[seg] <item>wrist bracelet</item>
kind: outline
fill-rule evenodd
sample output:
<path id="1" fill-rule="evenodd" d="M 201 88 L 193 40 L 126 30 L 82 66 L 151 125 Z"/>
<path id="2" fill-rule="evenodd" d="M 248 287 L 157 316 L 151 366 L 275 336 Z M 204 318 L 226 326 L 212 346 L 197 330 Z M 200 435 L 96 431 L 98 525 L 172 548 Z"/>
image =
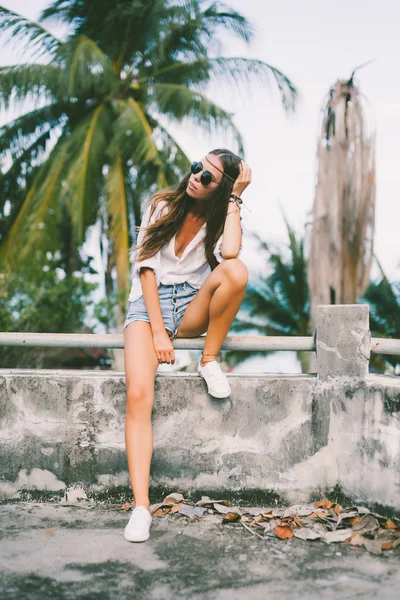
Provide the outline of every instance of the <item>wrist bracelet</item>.
<path id="1" fill-rule="evenodd" d="M 251 212 L 249 208 L 246 206 L 241 198 L 235 194 L 231 193 L 229 197 L 234 199 L 232 201 L 231 199 L 228 201 L 233 203 L 241 209 L 241 206 L 239 205 L 243 204 L 249 212 Z"/>
<path id="2" fill-rule="evenodd" d="M 229 202 L 231 202 L 233 203 L 240 208 L 241 208 L 240 205 L 241 204 L 243 203 L 242 199 L 238 196 L 234 194 L 231 194 L 230 197 Z M 231 199 L 232 198 L 234 199 Z"/>

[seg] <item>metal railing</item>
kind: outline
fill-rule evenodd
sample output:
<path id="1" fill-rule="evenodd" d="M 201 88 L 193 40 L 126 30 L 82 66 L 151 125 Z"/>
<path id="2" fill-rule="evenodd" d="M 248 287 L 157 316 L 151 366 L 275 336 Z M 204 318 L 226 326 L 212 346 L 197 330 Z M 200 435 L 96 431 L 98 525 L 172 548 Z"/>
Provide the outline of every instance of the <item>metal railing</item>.
<path id="1" fill-rule="evenodd" d="M 69 348 L 75 347 L 84 348 L 103 348 L 122 349 L 124 345 L 123 334 L 77 334 L 0 332 L 0 346 L 60 347 Z M 270 351 L 315 351 L 315 337 L 289 336 L 227 336 L 221 350 Z M 400 339 L 371 338 L 371 352 L 383 354 L 400 355 Z M 204 342 L 204 336 L 195 338 L 176 338 L 173 343 L 175 349 L 198 350 L 203 348 Z"/>
<path id="2" fill-rule="evenodd" d="M 123 334 L 67 334 L 6 332 L 0 334 L 0 346 L 36 346 L 69 348 L 73 347 L 88 348 L 124 348 Z M 313 337 L 283 336 L 270 337 L 262 336 L 227 336 L 222 347 L 223 350 L 274 351 L 278 350 L 291 351 L 307 350 L 311 351 L 315 349 Z M 193 338 L 176 338 L 173 343 L 175 349 L 197 350 L 203 348 L 205 337 Z"/>

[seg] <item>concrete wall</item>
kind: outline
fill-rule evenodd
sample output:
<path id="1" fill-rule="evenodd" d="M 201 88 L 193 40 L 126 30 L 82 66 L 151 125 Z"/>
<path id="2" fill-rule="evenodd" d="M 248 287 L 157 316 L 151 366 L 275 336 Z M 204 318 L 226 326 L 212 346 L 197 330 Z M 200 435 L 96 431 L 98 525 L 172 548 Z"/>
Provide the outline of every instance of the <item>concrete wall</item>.
<path id="1" fill-rule="evenodd" d="M 400 384 L 398 378 L 368 374 L 370 340 L 367 305 L 319 307 L 316 337 L 318 374 L 304 375 L 229 374 L 232 391 L 230 399 L 216 400 L 207 395 L 204 382 L 195 374 L 158 374 L 156 380 L 156 400 L 153 414 L 154 432 L 154 452 L 151 474 L 151 485 L 166 485 L 172 490 L 272 490 L 290 502 L 301 502 L 338 484 L 356 500 L 374 502 L 400 508 Z M 38 371 L 0 370 L 0 497 L 18 497 L 22 489 L 63 490 L 75 483 L 82 484 L 88 493 L 109 490 L 118 485 L 129 485 L 124 439 L 125 379 L 123 373 L 98 371 Z"/>

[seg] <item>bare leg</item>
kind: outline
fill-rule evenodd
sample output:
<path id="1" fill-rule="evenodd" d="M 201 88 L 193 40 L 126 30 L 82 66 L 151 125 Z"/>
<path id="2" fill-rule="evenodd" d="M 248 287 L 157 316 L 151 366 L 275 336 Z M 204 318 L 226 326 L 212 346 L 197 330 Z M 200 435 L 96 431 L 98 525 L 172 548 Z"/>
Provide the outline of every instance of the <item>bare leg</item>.
<path id="1" fill-rule="evenodd" d="M 215 360 L 226 336 L 243 300 L 248 279 L 247 268 L 240 259 L 227 259 L 218 265 L 206 279 L 193 300 L 187 307 L 176 337 L 196 337 L 207 331 L 201 364 L 203 365 L 210 360 Z"/>
<path id="2" fill-rule="evenodd" d="M 125 439 L 129 474 L 133 493 L 135 506 L 150 506 L 149 491 L 150 467 L 153 449 L 153 435 L 151 417 L 154 400 L 154 384 L 158 361 L 155 354 L 150 324 L 142 321 L 135 321 L 127 326 L 124 332 L 124 351 L 127 395 L 127 401 L 125 425 Z"/>

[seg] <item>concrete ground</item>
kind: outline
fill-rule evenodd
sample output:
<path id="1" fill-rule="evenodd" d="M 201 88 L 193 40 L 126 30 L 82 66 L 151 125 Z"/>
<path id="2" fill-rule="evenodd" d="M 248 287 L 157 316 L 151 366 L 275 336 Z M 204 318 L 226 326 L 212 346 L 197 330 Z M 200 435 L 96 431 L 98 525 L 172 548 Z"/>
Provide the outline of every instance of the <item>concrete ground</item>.
<path id="1" fill-rule="evenodd" d="M 153 519 L 150 538 L 146 543 L 134 544 L 124 541 L 123 529 L 131 514 L 121 510 L 119 505 L 98 505 L 91 509 L 58 505 L 54 503 L 17 502 L 1 504 L 0 510 L 0 600 L 65 600 L 69 599 L 104 600 L 109 599 L 128 600 L 243 600 L 278 600 L 370 599 L 398 600 L 400 596 L 400 548 L 376 557 L 363 549 L 318 541 L 306 542 L 296 539 L 285 541 L 260 539 L 245 531 L 240 524 L 222 525 L 220 516 L 208 514 L 191 522 L 183 515 L 172 514 Z"/>

